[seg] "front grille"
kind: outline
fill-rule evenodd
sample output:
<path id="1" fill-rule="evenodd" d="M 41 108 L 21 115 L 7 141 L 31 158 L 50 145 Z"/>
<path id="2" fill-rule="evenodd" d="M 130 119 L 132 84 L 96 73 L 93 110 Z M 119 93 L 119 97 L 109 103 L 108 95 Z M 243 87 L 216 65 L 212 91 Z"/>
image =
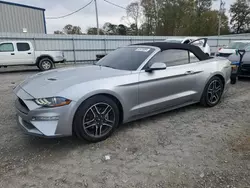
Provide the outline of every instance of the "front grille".
<path id="1" fill-rule="evenodd" d="M 241 76 L 250 76 L 250 64 L 242 64 L 242 66 L 239 73 Z"/>
<path id="2" fill-rule="evenodd" d="M 18 110 L 25 114 L 28 114 L 29 110 L 29 109 L 22 99 L 18 98 L 16 102 L 16 106 Z"/>
<path id="3" fill-rule="evenodd" d="M 32 124 L 24 120 L 23 119 L 23 123 L 26 128 L 30 130 L 35 128 Z"/>
<path id="4" fill-rule="evenodd" d="M 221 53 L 217 54 L 217 56 L 222 57 L 230 57 L 228 56 L 232 55 L 232 53 L 228 54 L 229 53 Z"/>
<path id="5" fill-rule="evenodd" d="M 242 64 L 242 68 L 249 69 L 250 71 L 250 64 Z"/>

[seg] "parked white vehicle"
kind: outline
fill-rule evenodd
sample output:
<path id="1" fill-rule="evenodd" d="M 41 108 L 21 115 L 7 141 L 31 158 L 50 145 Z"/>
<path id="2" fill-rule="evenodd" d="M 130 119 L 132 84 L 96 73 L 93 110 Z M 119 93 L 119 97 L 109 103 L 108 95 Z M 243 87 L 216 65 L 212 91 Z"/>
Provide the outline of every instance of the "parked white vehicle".
<path id="1" fill-rule="evenodd" d="M 239 41 L 234 41 L 232 42 L 228 45 L 222 48 L 219 48 L 217 55 L 217 56 L 224 57 L 228 57 L 233 54 L 234 54 L 236 49 L 245 49 L 250 47 L 250 41 L 248 40 L 241 40 Z"/>
<path id="2" fill-rule="evenodd" d="M 0 67 L 15 66 L 20 65 L 37 66 L 40 70 L 44 71 L 52 69 L 54 67 L 54 63 L 60 63 L 65 61 L 64 55 L 63 52 L 57 51 L 34 51 L 34 48 L 31 42 L 25 41 L 7 41 L 3 42 L 0 42 Z"/>
<path id="3" fill-rule="evenodd" d="M 205 53 L 209 56 L 211 55 L 211 52 L 210 47 L 207 43 L 207 38 L 191 37 L 186 37 L 184 38 L 178 37 L 174 38 L 170 38 L 165 40 L 166 42 L 175 43 L 191 44 L 192 42 L 192 44 L 200 47 L 203 51 Z"/>

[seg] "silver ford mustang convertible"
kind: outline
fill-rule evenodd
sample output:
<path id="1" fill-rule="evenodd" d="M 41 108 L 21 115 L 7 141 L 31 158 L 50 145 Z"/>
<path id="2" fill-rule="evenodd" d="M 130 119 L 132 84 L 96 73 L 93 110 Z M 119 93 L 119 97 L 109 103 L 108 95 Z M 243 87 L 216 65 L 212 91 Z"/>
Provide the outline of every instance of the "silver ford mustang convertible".
<path id="1" fill-rule="evenodd" d="M 14 89 L 14 92 L 17 97 L 15 104 L 17 111 L 18 124 L 23 128 L 26 133 L 33 135 L 45 137 L 58 137 L 75 135 L 88 141 L 93 142 L 101 141 L 109 137 L 120 124 L 185 106 L 195 103 L 200 103 L 205 106 L 212 107 L 218 104 L 223 94 L 227 89 L 230 83 L 231 67 L 230 61 L 223 58 L 216 57 L 216 58 L 209 57 L 198 47 L 191 45 L 159 42 L 157 43 L 147 43 L 132 45 L 125 47 L 119 48 L 106 56 L 95 64 L 75 68 L 57 69 L 37 74 L 28 78 Z"/>

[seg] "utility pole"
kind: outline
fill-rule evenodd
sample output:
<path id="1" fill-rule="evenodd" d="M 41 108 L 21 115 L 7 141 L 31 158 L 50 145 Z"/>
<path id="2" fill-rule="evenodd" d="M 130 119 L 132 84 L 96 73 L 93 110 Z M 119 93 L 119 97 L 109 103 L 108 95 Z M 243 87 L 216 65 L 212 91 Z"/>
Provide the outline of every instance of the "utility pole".
<path id="1" fill-rule="evenodd" d="M 218 27 L 218 36 L 220 36 L 221 32 L 221 26 L 222 18 L 222 14 L 224 10 L 225 2 L 222 1 L 224 0 L 220 0 L 220 5 L 218 17 L 219 17 L 218 20 L 219 20 Z"/>
<path id="2" fill-rule="evenodd" d="M 154 33 L 155 31 L 154 35 L 156 35 L 156 32 L 159 25 L 159 9 L 158 5 L 157 0 L 154 0 L 154 2 L 155 6 L 154 6 L 156 14 L 155 17 L 156 15 L 156 27 Z"/>
<path id="3" fill-rule="evenodd" d="M 98 13 L 97 0 L 93 0 L 95 1 L 95 5 L 96 17 L 97 31 L 97 35 L 101 34 L 100 33 L 99 24 Z"/>

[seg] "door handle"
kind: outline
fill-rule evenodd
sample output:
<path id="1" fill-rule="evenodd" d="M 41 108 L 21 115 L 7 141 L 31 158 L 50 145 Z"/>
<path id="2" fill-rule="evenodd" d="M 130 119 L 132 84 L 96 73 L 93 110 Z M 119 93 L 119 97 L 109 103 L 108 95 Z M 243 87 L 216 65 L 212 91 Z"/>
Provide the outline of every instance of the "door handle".
<path id="1" fill-rule="evenodd" d="M 195 73 L 194 71 L 188 71 L 184 74 L 189 75 L 191 75 Z"/>
<path id="2" fill-rule="evenodd" d="M 28 54 L 31 54 L 31 52 L 28 52 Z"/>
<path id="3" fill-rule="evenodd" d="M 11 55 L 15 55 L 15 53 L 11 53 Z"/>

